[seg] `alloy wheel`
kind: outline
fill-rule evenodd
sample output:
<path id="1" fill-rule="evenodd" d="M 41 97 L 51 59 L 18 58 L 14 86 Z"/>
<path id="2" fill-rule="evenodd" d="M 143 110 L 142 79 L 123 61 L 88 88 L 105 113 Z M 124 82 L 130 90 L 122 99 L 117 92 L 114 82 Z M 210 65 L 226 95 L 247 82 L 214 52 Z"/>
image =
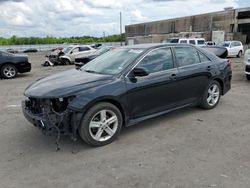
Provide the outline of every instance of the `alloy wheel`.
<path id="1" fill-rule="evenodd" d="M 97 141 L 102 142 L 109 140 L 116 132 L 118 127 L 118 119 L 116 115 L 113 111 L 104 109 L 100 111 L 95 114 L 90 122 L 89 127 L 89 132 L 92 138 Z"/>
<path id="2" fill-rule="evenodd" d="M 16 69 L 12 66 L 8 65 L 10 66 L 5 66 L 3 69 L 3 73 L 5 77 L 10 78 L 11 78 L 15 77 L 16 73 Z"/>
<path id="3" fill-rule="evenodd" d="M 216 105 L 219 99 L 220 95 L 220 89 L 217 84 L 213 84 L 209 87 L 207 97 L 207 103 L 211 106 L 212 106 Z"/>

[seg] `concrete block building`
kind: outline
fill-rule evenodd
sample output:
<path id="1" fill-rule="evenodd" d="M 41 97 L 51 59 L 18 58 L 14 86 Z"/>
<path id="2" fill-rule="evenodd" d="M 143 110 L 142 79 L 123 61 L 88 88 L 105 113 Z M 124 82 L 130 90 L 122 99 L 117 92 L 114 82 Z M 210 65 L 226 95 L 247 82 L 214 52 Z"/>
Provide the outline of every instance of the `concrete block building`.
<path id="1" fill-rule="evenodd" d="M 125 26 L 126 43 L 131 44 L 136 44 L 145 43 L 160 42 L 169 38 L 178 37 L 200 37 L 204 38 L 209 41 L 210 41 L 215 37 L 215 33 L 222 32 L 224 40 L 240 40 L 244 44 L 249 44 L 250 40 L 250 7 L 248 8 L 232 9 L 234 8 L 230 7 L 225 9 L 222 11 L 209 13 L 185 17 L 170 19 L 157 21 L 144 23 L 129 25 Z"/>

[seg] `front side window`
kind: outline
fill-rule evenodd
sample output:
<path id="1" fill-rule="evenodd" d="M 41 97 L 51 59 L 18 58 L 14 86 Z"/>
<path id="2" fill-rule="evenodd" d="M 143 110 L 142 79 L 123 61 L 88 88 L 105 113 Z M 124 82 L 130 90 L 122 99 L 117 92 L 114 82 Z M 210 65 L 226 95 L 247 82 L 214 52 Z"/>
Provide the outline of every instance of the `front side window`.
<path id="1" fill-rule="evenodd" d="M 69 53 L 72 48 L 73 47 L 66 47 L 68 48 L 64 48 L 63 51 L 65 54 Z"/>
<path id="2" fill-rule="evenodd" d="M 180 67 L 182 66 L 186 66 L 200 63 L 199 57 L 197 51 L 197 50 L 192 47 L 175 47 L 176 57 Z"/>
<path id="3" fill-rule="evenodd" d="M 162 71 L 172 69 L 174 66 L 171 49 L 169 48 L 161 48 L 163 49 L 158 49 L 151 52 L 146 56 L 142 59 L 142 60 L 137 66 L 137 67 L 141 67 L 146 69 L 148 72 L 149 73 L 159 72 Z"/>

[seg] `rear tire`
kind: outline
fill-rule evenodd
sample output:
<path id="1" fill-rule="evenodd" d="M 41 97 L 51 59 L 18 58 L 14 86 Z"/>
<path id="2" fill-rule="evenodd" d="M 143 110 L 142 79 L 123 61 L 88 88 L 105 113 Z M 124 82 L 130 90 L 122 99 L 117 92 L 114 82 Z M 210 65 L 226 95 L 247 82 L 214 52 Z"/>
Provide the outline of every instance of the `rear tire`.
<path id="1" fill-rule="evenodd" d="M 221 87 L 219 83 L 215 80 L 214 80 L 209 83 L 204 92 L 202 99 L 201 107 L 205 109 L 214 109 L 212 108 L 216 107 L 220 100 L 221 92 Z"/>
<path id="2" fill-rule="evenodd" d="M 10 79 L 15 78 L 18 73 L 18 71 L 16 67 L 14 65 L 10 64 L 6 64 L 2 66 L 1 71 L 1 76 L 6 79 Z"/>
<path id="3" fill-rule="evenodd" d="M 239 51 L 238 55 L 237 56 L 238 58 L 242 57 L 242 51 Z"/>
<path id="4" fill-rule="evenodd" d="M 120 111 L 117 107 L 110 103 L 104 102 L 102 102 L 95 105 L 89 109 L 83 117 L 81 123 L 81 124 L 78 130 L 80 136 L 87 144 L 98 147 L 99 146 L 103 146 L 112 142 L 119 134 L 121 130 L 122 126 L 123 119 Z"/>
<path id="5" fill-rule="evenodd" d="M 246 75 L 247 80 L 250 81 L 250 75 Z"/>

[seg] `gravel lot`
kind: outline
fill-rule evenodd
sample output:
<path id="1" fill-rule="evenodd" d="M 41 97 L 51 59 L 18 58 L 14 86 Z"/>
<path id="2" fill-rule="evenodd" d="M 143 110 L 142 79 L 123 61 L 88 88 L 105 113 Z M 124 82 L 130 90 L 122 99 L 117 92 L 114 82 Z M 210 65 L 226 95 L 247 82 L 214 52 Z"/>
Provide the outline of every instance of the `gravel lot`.
<path id="1" fill-rule="evenodd" d="M 28 54 L 33 67 L 32 72 L 21 75 L 12 80 L 0 80 L 0 129 L 0 188 L 11 187 L 15 188 L 30 187 L 50 187 L 113 188 L 127 188 L 131 187 L 156 188 L 200 188 L 207 187 L 246 188 L 250 186 L 250 114 L 250 83 L 245 80 L 243 59 L 233 58 L 233 75 L 232 88 L 226 96 L 222 97 L 219 105 L 215 109 L 208 111 L 195 108 L 180 111 L 149 120 L 131 127 L 123 129 L 122 133 L 116 141 L 104 147 L 96 148 L 89 147 L 79 140 L 75 144 L 67 137 L 61 138 L 61 148 L 60 152 L 55 151 L 54 137 L 46 137 L 37 129 L 25 120 L 21 112 L 20 103 L 24 89 L 32 82 L 39 78 L 74 67 L 72 66 L 48 67 L 44 68 L 40 66 L 44 59 L 44 53 Z"/>

